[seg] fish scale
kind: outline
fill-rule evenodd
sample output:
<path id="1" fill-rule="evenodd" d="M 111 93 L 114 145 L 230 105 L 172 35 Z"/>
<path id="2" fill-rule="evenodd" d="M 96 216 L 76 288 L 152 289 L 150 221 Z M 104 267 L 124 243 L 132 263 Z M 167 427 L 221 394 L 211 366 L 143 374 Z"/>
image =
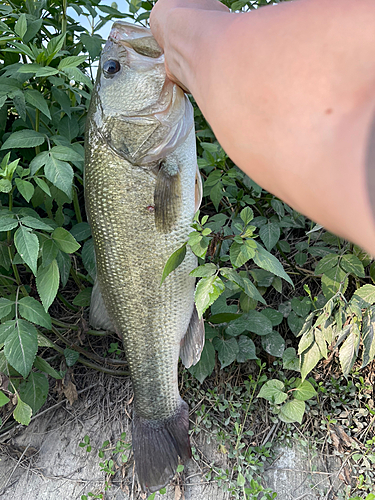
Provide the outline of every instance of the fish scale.
<path id="1" fill-rule="evenodd" d="M 185 366 L 197 363 L 204 341 L 204 324 L 198 317 L 194 304 L 195 279 L 188 274 L 197 266 L 197 259 L 188 247 L 183 263 L 161 283 L 163 269 L 170 255 L 186 242 L 197 206 L 196 191 L 197 174 L 195 140 L 191 105 L 180 89 L 166 78 L 162 52 L 148 30 L 121 22 L 116 22 L 102 54 L 88 116 L 85 140 L 85 190 L 86 208 L 92 232 L 96 257 L 97 277 L 92 296 L 90 320 L 94 327 L 110 328 L 122 336 L 135 396 L 132 435 L 133 448 L 138 475 L 142 488 L 155 491 L 163 487 L 173 477 L 179 457 L 184 460 L 191 455 L 188 434 L 188 409 L 178 391 L 178 359 L 180 354 Z"/>

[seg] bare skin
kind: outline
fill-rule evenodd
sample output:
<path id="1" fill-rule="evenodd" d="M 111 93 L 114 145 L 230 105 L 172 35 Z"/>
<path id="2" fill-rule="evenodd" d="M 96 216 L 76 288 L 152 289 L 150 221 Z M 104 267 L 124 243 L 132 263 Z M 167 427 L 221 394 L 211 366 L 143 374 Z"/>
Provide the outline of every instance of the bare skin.
<path id="1" fill-rule="evenodd" d="M 170 78 L 192 93 L 223 147 L 235 163 L 255 181 L 296 209 L 333 232 L 359 245 L 375 256 L 375 224 L 370 201 L 367 174 L 370 168 L 375 169 L 375 157 L 368 159 L 370 128 L 375 116 L 375 4 L 372 0 L 300 0 L 241 14 L 233 14 L 217 0 L 159 0 L 151 13 L 151 30 L 165 52 L 167 72 Z"/>

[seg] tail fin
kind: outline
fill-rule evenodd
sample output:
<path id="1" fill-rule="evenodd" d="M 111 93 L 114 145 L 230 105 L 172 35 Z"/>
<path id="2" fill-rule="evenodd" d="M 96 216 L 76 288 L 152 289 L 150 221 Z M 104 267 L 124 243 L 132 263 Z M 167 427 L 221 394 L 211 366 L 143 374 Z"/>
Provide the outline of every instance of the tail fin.
<path id="1" fill-rule="evenodd" d="M 134 412 L 132 432 L 132 444 L 139 481 L 143 490 L 148 489 L 151 493 L 157 491 L 167 485 L 174 476 L 178 463 L 178 456 L 183 461 L 191 457 L 191 451 L 188 433 L 189 422 L 188 413 L 188 406 L 181 398 L 181 404 L 174 416 L 162 421 L 148 420 L 140 417 Z"/>

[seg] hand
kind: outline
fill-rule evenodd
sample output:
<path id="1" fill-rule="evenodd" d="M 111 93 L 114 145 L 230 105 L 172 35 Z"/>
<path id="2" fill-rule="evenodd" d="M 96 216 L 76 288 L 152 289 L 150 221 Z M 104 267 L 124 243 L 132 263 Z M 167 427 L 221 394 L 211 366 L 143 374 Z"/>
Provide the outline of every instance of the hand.
<path id="1" fill-rule="evenodd" d="M 218 0 L 158 0 L 151 12 L 150 21 L 150 25 L 152 33 L 159 45 L 163 48 L 165 55 L 165 65 L 168 78 L 179 85 L 184 91 L 189 92 L 185 85 L 180 81 L 173 71 L 174 65 L 174 58 L 169 54 L 174 52 L 170 50 L 169 35 L 171 26 L 170 17 L 171 13 L 177 9 L 205 10 L 218 11 L 229 13 L 229 9 Z"/>

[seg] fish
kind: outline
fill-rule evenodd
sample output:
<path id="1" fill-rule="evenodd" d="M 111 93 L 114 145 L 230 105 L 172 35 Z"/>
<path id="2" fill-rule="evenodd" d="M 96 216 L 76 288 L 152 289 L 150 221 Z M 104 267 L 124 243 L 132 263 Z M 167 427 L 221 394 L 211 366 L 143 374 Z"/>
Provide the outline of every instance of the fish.
<path id="1" fill-rule="evenodd" d="M 174 476 L 179 460 L 183 462 L 191 457 L 189 437 L 189 408 L 179 394 L 178 379 L 179 356 L 186 368 L 198 363 L 204 344 L 204 325 L 197 312 L 194 302 L 195 279 L 188 274 L 197 266 L 197 258 L 188 247 L 184 261 L 161 283 L 163 269 L 169 257 L 187 241 L 193 217 L 201 203 L 202 191 L 201 179 L 197 165 L 193 107 L 181 88 L 166 76 L 163 52 L 148 29 L 118 20 L 113 25 L 101 55 L 95 84 L 87 117 L 85 139 L 85 171 L 84 175 L 86 212 L 92 233 L 96 262 L 96 275 L 90 307 L 90 323 L 93 327 L 111 330 L 122 337 L 134 393 L 134 405 L 132 421 L 132 446 L 139 483 L 144 491 L 155 492 L 167 485 Z"/>

